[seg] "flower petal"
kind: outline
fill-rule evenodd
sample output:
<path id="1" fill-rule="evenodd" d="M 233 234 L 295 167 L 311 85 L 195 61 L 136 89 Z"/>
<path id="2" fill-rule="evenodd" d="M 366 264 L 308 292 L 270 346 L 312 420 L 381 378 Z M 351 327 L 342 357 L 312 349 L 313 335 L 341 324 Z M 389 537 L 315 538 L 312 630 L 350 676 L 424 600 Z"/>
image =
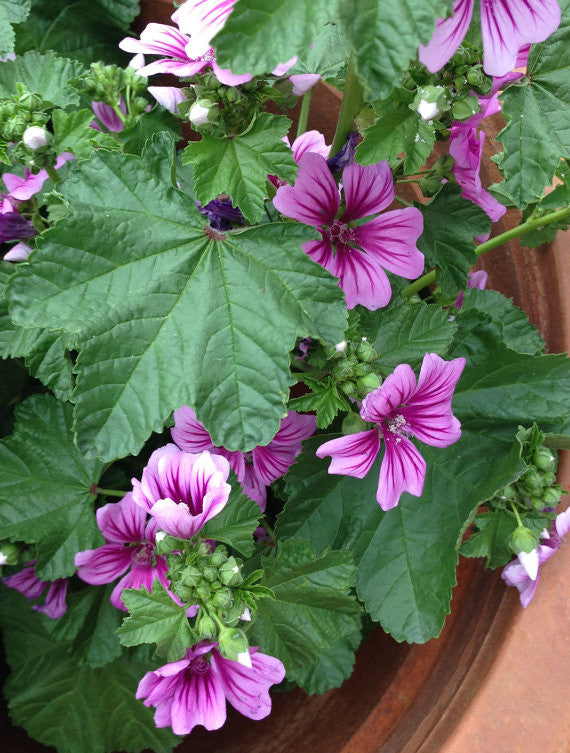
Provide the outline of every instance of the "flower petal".
<path id="1" fill-rule="evenodd" d="M 132 556 L 132 549 L 118 544 L 109 544 L 93 550 L 86 550 L 76 553 L 74 560 L 75 565 L 78 569 L 77 574 L 84 581 L 92 585 L 100 585 L 110 583 L 123 574 L 130 567 Z"/>
<path id="2" fill-rule="evenodd" d="M 370 421 L 379 423 L 397 408 L 410 400 L 416 389 L 416 380 L 414 372 L 408 364 L 400 364 L 384 381 L 380 387 L 367 394 L 363 401 L 360 414 L 365 421 Z"/>
<path id="3" fill-rule="evenodd" d="M 346 209 L 341 219 L 344 223 L 380 212 L 391 204 L 394 199 L 394 185 L 391 171 L 386 161 L 382 161 L 376 164 L 367 166 L 355 164 L 347 166 L 342 173 L 342 179 L 346 204 Z"/>
<path id="4" fill-rule="evenodd" d="M 340 279 L 340 286 L 345 293 L 347 308 L 351 309 L 360 304 L 370 310 L 376 310 L 385 306 L 389 303 L 392 291 L 388 278 L 382 267 L 374 256 L 358 249 L 345 246 L 337 245 L 337 252 L 327 268 Z"/>
<path id="5" fill-rule="evenodd" d="M 368 254 L 374 258 L 375 263 L 395 274 L 410 279 L 416 278 L 422 274 L 424 267 L 424 256 L 417 248 L 416 243 L 423 231 L 423 216 L 418 209 L 409 207 L 404 209 L 387 212 L 355 228 L 356 241 Z"/>
<path id="6" fill-rule="evenodd" d="M 306 439 L 314 433 L 316 428 L 316 418 L 311 415 L 301 415 L 292 410 L 281 422 L 280 428 L 271 442 L 266 446 L 259 446 L 254 449 L 252 454 L 255 471 L 261 482 L 267 485 L 284 475 L 302 449 L 302 440 Z"/>
<path id="7" fill-rule="evenodd" d="M 324 135 L 315 129 L 304 133 L 295 139 L 291 147 L 293 151 L 295 161 L 298 163 L 304 154 L 308 152 L 313 152 L 319 154 L 326 159 L 330 151 L 330 146 L 326 145 Z"/>
<path id="8" fill-rule="evenodd" d="M 425 46 L 420 46 L 418 53 L 419 59 L 428 69 L 432 73 L 436 72 L 446 64 L 452 57 L 465 37 L 471 21 L 473 10 L 474 0 L 455 0 L 453 11 L 453 17 L 446 19 L 438 19 L 435 31 L 429 43 Z"/>
<path id="9" fill-rule="evenodd" d="M 294 186 L 287 185 L 279 188 L 273 201 L 275 208 L 283 215 L 315 227 L 329 225 L 333 222 L 340 204 L 340 198 L 337 186 L 327 166 L 326 160 L 321 155 L 311 152 L 307 152 L 300 159 L 297 179 Z"/>
<path id="10" fill-rule="evenodd" d="M 3 578 L 3 581 L 5 585 L 18 591 L 29 599 L 34 599 L 40 596 L 48 585 L 48 581 L 42 581 L 34 572 L 35 559 L 25 565 L 23 569 L 13 575 Z"/>
<path id="11" fill-rule="evenodd" d="M 197 418 L 193 409 L 184 405 L 179 409 L 174 411 L 174 427 L 171 428 L 171 435 L 173 440 L 180 449 L 186 452 L 193 453 L 197 453 L 207 450 L 212 450 L 214 446 L 209 433 Z"/>
<path id="12" fill-rule="evenodd" d="M 145 538 L 145 528 L 147 520 L 147 515 L 144 509 L 135 502 L 132 492 L 128 492 L 119 502 L 109 503 L 97 510 L 96 515 L 98 526 L 107 543 L 116 543 L 120 544 L 142 542 Z"/>
<path id="13" fill-rule="evenodd" d="M 395 437 L 389 432 L 383 432 L 385 443 L 385 453 L 382 461 L 377 492 L 377 500 L 383 510 L 389 510 L 396 506 L 402 493 L 407 492 L 419 498 L 422 494 L 426 471 L 425 461 L 415 446 L 407 439 L 403 437 Z"/>
<path id="14" fill-rule="evenodd" d="M 358 478 L 363 478 L 367 475 L 375 460 L 380 448 L 380 436 L 377 429 L 352 434 L 328 441 L 319 447 L 316 452 L 317 457 L 322 458 L 330 454 L 332 460 L 328 470 L 328 474 L 348 475 Z"/>
<path id="15" fill-rule="evenodd" d="M 52 582 L 49 588 L 44 604 L 40 606 L 36 605 L 32 607 L 36 611 L 44 614 L 52 619 L 59 619 L 67 610 L 66 598 L 68 583 L 68 578 L 63 579 L 58 579 Z"/>

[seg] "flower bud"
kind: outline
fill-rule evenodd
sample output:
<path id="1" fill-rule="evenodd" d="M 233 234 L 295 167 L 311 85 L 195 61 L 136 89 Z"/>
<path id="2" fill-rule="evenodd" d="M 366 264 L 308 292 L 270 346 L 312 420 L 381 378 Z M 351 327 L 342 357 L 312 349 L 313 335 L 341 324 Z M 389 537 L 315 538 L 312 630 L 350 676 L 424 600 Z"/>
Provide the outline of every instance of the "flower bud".
<path id="1" fill-rule="evenodd" d="M 378 354 L 370 342 L 369 342 L 364 337 L 357 347 L 356 350 L 357 357 L 362 361 L 367 362 L 371 362 L 375 360 L 378 356 Z"/>
<path id="2" fill-rule="evenodd" d="M 423 194 L 427 197 L 435 195 L 441 188 L 442 184 L 442 179 L 436 175 L 429 174 L 420 178 L 419 185 Z"/>
<path id="3" fill-rule="evenodd" d="M 479 99 L 473 95 L 468 95 L 454 101 L 452 108 L 452 114 L 455 119 L 459 121 L 464 121 L 480 111 Z"/>
<path id="4" fill-rule="evenodd" d="M 38 126 L 30 126 L 25 131 L 22 138 L 25 145 L 32 150 L 34 150 L 46 146 L 48 143 L 48 136 L 46 130 Z"/>
<path id="5" fill-rule="evenodd" d="M 342 424 L 342 432 L 344 435 L 348 435 L 366 430 L 366 424 L 360 416 L 356 413 L 350 412 L 344 417 Z"/>
<path id="6" fill-rule="evenodd" d="M 202 574 L 199 569 L 190 565 L 186 565 L 183 569 L 179 578 L 180 582 L 185 586 L 189 587 L 193 587 L 197 586 L 200 582 L 202 578 Z"/>
<path id="7" fill-rule="evenodd" d="M 212 583 L 218 579 L 218 574 L 217 569 L 211 566 L 206 566 L 203 570 L 203 578 L 207 581 Z"/>
<path id="8" fill-rule="evenodd" d="M 450 173 L 453 168 L 455 164 L 455 159 L 451 155 L 447 154 L 441 157 L 435 164 L 432 169 L 434 173 L 438 175 L 445 176 Z"/>
<path id="9" fill-rule="evenodd" d="M 521 480 L 527 490 L 532 494 L 539 494 L 543 488 L 543 481 L 541 475 L 535 470 L 530 469 L 525 472 L 521 478 Z"/>
<path id="10" fill-rule="evenodd" d="M 367 394 L 372 391 L 380 387 L 382 383 L 381 379 L 376 373 L 371 373 L 361 377 L 357 381 L 357 388 L 361 394 Z"/>
<path id="11" fill-rule="evenodd" d="M 549 488 L 544 491 L 542 498 L 546 506 L 554 506 L 558 505 L 561 499 L 562 491 L 561 486 L 555 486 Z"/>
<path id="12" fill-rule="evenodd" d="M 539 469 L 545 471 L 554 471 L 556 464 L 556 459 L 549 449 L 545 447 L 539 447 L 534 451 L 533 461 L 535 466 Z"/>
<path id="13" fill-rule="evenodd" d="M 198 127 L 215 122 L 218 118 L 218 109 L 216 103 L 206 99 L 199 99 L 191 106 L 189 113 L 189 120 L 193 126 Z"/>
<path id="14" fill-rule="evenodd" d="M 341 384 L 342 391 L 349 397 L 357 392 L 357 387 L 355 382 L 351 381 L 346 381 Z"/>
<path id="15" fill-rule="evenodd" d="M 219 571 L 219 578 L 222 583 L 227 586 L 237 586 L 243 582 L 243 578 L 241 574 L 239 565 L 234 557 L 229 557 L 226 562 L 223 563 Z"/>
<path id="16" fill-rule="evenodd" d="M 511 485 L 505 486 L 500 495 L 502 499 L 511 500 L 515 500 L 518 496 L 515 488 Z"/>
<path id="17" fill-rule="evenodd" d="M 360 363 L 355 366 L 353 372 L 354 376 L 363 377 L 368 374 L 372 371 L 372 366 L 367 363 Z"/>
<path id="18" fill-rule="evenodd" d="M 412 106 L 424 121 L 429 121 L 438 117 L 440 113 L 447 111 L 449 107 L 446 90 L 442 87 L 438 86 L 427 86 L 419 89 Z"/>
<path id="19" fill-rule="evenodd" d="M 217 630 L 215 622 L 204 609 L 200 608 L 198 614 L 195 626 L 195 630 L 200 640 L 215 638 Z"/>
<path id="20" fill-rule="evenodd" d="M 225 627 L 220 630 L 218 647 L 220 652 L 223 657 L 234 661 L 238 661 L 238 656 L 245 653 L 249 654 L 249 644 L 246 636 L 244 632 L 238 628 L 227 628 Z"/>
<path id="21" fill-rule="evenodd" d="M 0 542 L 0 566 L 5 565 L 14 565 L 18 563 L 20 550 L 16 545 L 8 541 Z"/>
<path id="22" fill-rule="evenodd" d="M 470 69 L 467 73 L 467 82 L 472 86 L 477 86 L 484 82 L 483 81 L 485 77 L 479 65 Z"/>
<path id="23" fill-rule="evenodd" d="M 509 545 L 513 552 L 518 555 L 521 552 L 529 553 L 538 547 L 538 538 L 536 534 L 526 527 L 521 525 L 514 530 L 509 539 Z"/>
<path id="24" fill-rule="evenodd" d="M 426 121 L 435 119 L 440 113 L 440 111 L 435 102 L 430 102 L 421 98 L 416 109 L 422 120 Z"/>
<path id="25" fill-rule="evenodd" d="M 232 605 L 234 600 L 232 592 L 230 588 L 221 588 L 214 593 L 211 597 L 211 602 L 215 607 L 223 610 L 228 609 Z"/>
<path id="26" fill-rule="evenodd" d="M 219 568 L 222 564 L 227 558 L 227 549 L 223 546 L 218 546 L 211 555 L 210 560 L 213 567 Z"/>

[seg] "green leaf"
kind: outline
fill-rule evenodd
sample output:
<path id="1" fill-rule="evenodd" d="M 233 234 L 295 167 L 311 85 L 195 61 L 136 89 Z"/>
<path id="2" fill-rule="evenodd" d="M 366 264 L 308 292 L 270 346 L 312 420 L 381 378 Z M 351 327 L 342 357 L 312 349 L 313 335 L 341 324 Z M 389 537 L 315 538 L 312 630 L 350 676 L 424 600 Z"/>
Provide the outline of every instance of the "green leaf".
<path id="1" fill-rule="evenodd" d="M 18 82 L 22 83 L 31 91 L 41 96 L 43 100 L 59 107 L 79 104 L 79 93 L 67 84 L 69 80 L 78 76 L 83 72 L 83 67 L 77 62 L 59 57 L 51 50 L 44 55 L 35 51 L 31 51 L 13 61 L 6 62 L 0 65 L 0 98 L 10 97 L 16 90 L 16 86 Z"/>
<path id="2" fill-rule="evenodd" d="M 30 0 L 4 0 L 0 6 L 0 55 L 4 55 L 14 52 L 14 46 L 15 34 L 12 25 L 23 22 L 30 12 Z"/>
<path id="3" fill-rule="evenodd" d="M 312 411 L 316 411 L 317 417 L 317 428 L 322 429 L 327 428 L 332 422 L 339 411 L 348 411 L 350 407 L 346 400 L 339 394 L 337 386 L 334 380 L 329 377 L 323 381 L 302 377 L 302 381 L 312 392 L 294 399 L 289 402 L 289 409 L 307 412 Z"/>
<path id="4" fill-rule="evenodd" d="M 533 355 L 544 351 L 545 347 L 544 341 L 537 330 L 529 321 L 525 313 L 513 304 L 512 299 L 508 299 L 497 291 L 489 290 L 467 289 L 464 293 L 461 315 L 472 309 L 486 313 L 502 328 L 503 341 L 507 347 L 520 353 L 524 353 Z"/>
<path id="5" fill-rule="evenodd" d="M 370 92 L 370 99 L 384 99 L 389 95 L 411 60 L 416 59 L 419 44 L 428 42 L 433 34 L 437 18 L 445 17 L 451 6 L 451 0 L 360 0 L 357 6 L 350 2 L 341 3 L 341 18 L 345 33 L 354 51 L 356 68 L 359 77 Z"/>
<path id="6" fill-rule="evenodd" d="M 244 495 L 234 473 L 230 472 L 229 484 L 233 487 L 228 501 L 223 510 L 207 522 L 200 531 L 200 535 L 204 538 L 222 542 L 232 547 L 246 557 L 252 556 L 254 549 L 253 532 L 258 526 L 261 512 L 258 504 Z"/>
<path id="7" fill-rule="evenodd" d="M 382 160 L 393 161 L 400 153 L 404 152 L 404 169 L 406 174 L 413 174 L 425 163 L 433 148 L 435 137 L 435 130 L 433 126 L 421 119 L 417 112 L 409 108 L 412 98 L 408 91 L 398 89 L 389 99 L 376 103 L 375 107 L 378 117 L 375 123 L 365 130 L 364 138 L 356 151 L 356 158 L 359 163 L 367 165 L 376 163 Z"/>
<path id="8" fill-rule="evenodd" d="M 82 452 L 109 460 L 138 452 L 152 431 L 161 429 L 170 412 L 185 403 L 192 406 L 209 431 L 215 444 L 235 451 L 270 442 L 283 415 L 290 382 L 289 355 L 298 337 L 311 336 L 330 343 L 343 339 L 346 315 L 337 280 L 303 253 L 300 242 L 310 239 L 312 230 L 297 224 L 274 223 L 226 234 L 207 233 L 193 200 L 159 177 L 166 161 L 171 158 L 172 142 L 159 134 L 142 159 L 101 150 L 88 162 L 77 165 L 62 189 L 75 211 L 48 233 L 29 265 L 20 267 L 9 288 L 13 319 L 24 326 L 40 326 L 80 333 L 75 393 L 77 443 Z"/>
<path id="9" fill-rule="evenodd" d="M 52 115 L 55 145 L 58 153 L 65 151 L 71 151 L 76 157 L 89 158 L 93 149 L 93 134 L 97 132 L 89 126 L 93 119 L 93 112 L 87 109 L 67 113 L 62 110 L 55 110 Z"/>
<path id="10" fill-rule="evenodd" d="M 474 509 L 520 475 L 526 468 L 520 458 L 521 442 L 463 430 L 460 441 L 445 450 L 422 445 L 420 450 L 428 465 L 423 494 L 420 499 L 404 493 L 397 507 L 387 512 L 382 511 L 376 501 L 379 467 L 377 462 L 364 480 L 328 474 L 329 459 L 317 460 L 314 454 L 318 446 L 331 437 L 321 437 L 308 440 L 301 455 L 286 476 L 289 498 L 276 526 L 277 538 L 305 538 L 320 552 L 330 545 L 351 551 L 357 566 L 357 591 L 371 617 L 397 640 L 422 643 L 439 634 L 448 611 L 458 558 L 457 550 L 465 525 Z"/>
<path id="11" fill-rule="evenodd" d="M 75 571 L 74 556 L 77 551 L 95 548 L 103 543 L 93 512 L 91 486 L 96 483 L 104 466 L 99 460 L 87 460 L 78 451 L 73 441 L 71 406 L 57 401 L 49 395 L 34 395 L 19 405 L 16 412 L 17 420 L 14 434 L 0 443 L 0 537 L 37 544 L 37 558 L 36 573 L 43 579 L 53 579 L 71 576 Z"/>
<path id="12" fill-rule="evenodd" d="M 158 131 L 163 131 L 171 135 L 175 140 L 179 139 L 181 134 L 180 123 L 177 117 L 160 106 L 156 106 L 150 111 L 139 116 L 135 125 L 125 129 L 117 134 L 118 138 L 123 142 L 124 153 L 141 155 L 148 140 L 152 138 Z"/>
<path id="13" fill-rule="evenodd" d="M 281 140 L 288 132 L 291 122 L 284 117 L 261 112 L 246 132 L 233 138 L 219 138 L 204 134 L 200 142 L 190 142 L 184 152 L 183 162 L 194 165 L 194 182 L 197 199 L 203 206 L 221 194 L 229 194 L 234 205 L 238 206 L 251 223 L 257 222 L 261 216 L 266 195 L 267 174 L 273 174 L 292 183 L 296 175 L 296 166 L 291 149 Z"/>
<path id="14" fill-rule="evenodd" d="M 257 74 L 268 73 L 280 63 L 287 61 L 295 55 L 306 53 L 325 24 L 334 20 L 337 13 L 337 0 L 241 0 L 235 6 L 223 29 L 217 34 L 213 41 L 216 51 L 216 56 L 221 67 L 231 69 L 234 74 L 245 73 Z"/>
<path id="15" fill-rule="evenodd" d="M 153 710 L 145 707 L 135 696 L 137 685 L 146 672 L 156 667 L 156 663 L 132 651 L 97 669 L 79 661 L 68 650 L 68 644 L 58 644 L 45 628 L 46 621 L 31 610 L 26 599 L 16 592 L 6 589 L 2 596 L 1 624 L 3 628 L 8 659 L 12 672 L 4 688 L 13 722 L 24 728 L 29 735 L 45 745 L 53 746 L 61 753 L 77 753 L 82 750 L 91 753 L 112 753 L 118 750 L 133 753 L 151 748 L 156 753 L 169 753 L 180 740 L 168 729 L 156 729 L 153 719 Z"/>
<path id="16" fill-rule="evenodd" d="M 508 123 L 497 137 L 497 141 L 502 141 L 505 153 L 500 166 L 506 179 L 505 189 L 518 207 L 523 208 L 542 195 L 544 188 L 551 184 L 561 158 L 570 158 L 570 90 L 568 86 L 568 69 L 570 65 L 570 3 L 566 0 L 561 0 L 563 12 L 562 21 L 556 32 L 541 44 L 533 45 L 529 57 L 526 77 L 518 85 L 508 87 L 502 95 L 503 103 L 502 111 Z"/>
<path id="17" fill-rule="evenodd" d="M 145 643 L 157 643 L 157 654 L 166 658 L 168 662 L 177 661 L 183 657 L 187 648 L 196 642 L 196 637 L 191 628 L 186 615 L 187 607 L 176 604 L 159 580 L 155 580 L 150 594 L 144 587 L 140 590 L 124 589 L 122 597 L 130 615 L 125 618 L 117 633 L 123 646 L 135 646 Z"/>
<path id="18" fill-rule="evenodd" d="M 457 325 L 449 321 L 449 312 L 436 305 L 428 305 L 422 302 L 410 304 L 398 295 L 392 299 L 388 308 L 375 312 L 361 311 L 361 331 L 373 344 L 379 355 L 376 363 L 386 374 L 402 363 L 407 363 L 414 368 L 420 364 L 425 354 L 429 352 L 445 356 L 451 346 Z"/>
<path id="19" fill-rule="evenodd" d="M 32 12 L 26 23 L 17 28 L 16 41 L 16 50 L 19 55 L 32 48 L 42 52 L 54 50 L 66 57 L 79 60 L 87 65 L 94 61 L 101 60 L 110 63 L 126 64 L 129 57 L 118 49 L 118 44 L 139 12 L 139 0 L 48 0 L 32 0 Z"/>
<path id="20" fill-rule="evenodd" d="M 257 618 L 252 627 L 252 639 L 265 652 L 280 659 L 285 665 L 288 678 L 301 686 L 307 693 L 321 693 L 333 687 L 338 687 L 351 673 L 354 662 L 354 652 L 360 641 L 360 617 L 356 614 L 358 606 L 350 591 L 354 576 L 354 566 L 349 552 L 330 551 L 317 558 L 309 543 L 302 541 L 281 542 L 276 557 L 262 558 L 265 575 L 263 584 L 273 591 L 276 599 L 264 599 L 259 602 Z"/>
<path id="21" fill-rule="evenodd" d="M 288 75 L 309 73 L 318 74 L 326 81 L 335 84 L 343 74 L 351 50 L 347 45 L 339 25 L 333 24 L 327 24 L 315 37 L 309 49 L 305 49 L 293 67 L 288 71 Z"/>
<path id="22" fill-rule="evenodd" d="M 120 626 L 122 614 L 109 600 L 115 583 L 107 586 L 95 587 L 91 586 L 67 595 L 67 611 L 62 617 L 56 620 L 45 617 L 44 627 L 57 642 L 70 642 L 70 650 L 78 662 L 85 662 L 94 668 L 101 667 L 118 658 L 122 652 L 121 646 L 115 631 Z"/>
<path id="23" fill-rule="evenodd" d="M 485 213 L 475 204 L 461 197 L 457 187 L 449 184 L 442 188 L 435 198 L 422 208 L 424 219 L 424 231 L 418 242 L 418 248 L 425 254 L 427 265 L 436 266 L 438 270 L 438 280 L 444 293 L 455 295 L 461 289 L 466 287 L 467 274 L 476 260 L 474 237 L 488 233 L 491 222 Z"/>
<path id="24" fill-rule="evenodd" d="M 490 512 L 486 512 L 476 516 L 474 520 L 475 529 L 466 541 L 461 545 L 460 554 L 466 557 L 486 557 L 486 567 L 492 569 L 503 566 L 511 560 L 513 553 L 508 544 L 508 539 L 515 529 L 517 524 L 512 514 L 504 510 L 494 510 Z"/>

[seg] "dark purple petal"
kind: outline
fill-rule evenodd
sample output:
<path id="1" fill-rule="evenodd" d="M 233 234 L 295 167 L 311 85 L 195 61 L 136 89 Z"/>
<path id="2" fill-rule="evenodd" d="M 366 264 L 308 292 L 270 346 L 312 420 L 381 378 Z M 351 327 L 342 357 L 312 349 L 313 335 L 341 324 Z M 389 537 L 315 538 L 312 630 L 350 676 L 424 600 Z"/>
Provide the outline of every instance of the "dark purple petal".
<path id="1" fill-rule="evenodd" d="M 110 132 L 119 132 L 124 130 L 125 126 L 124 122 L 119 117 L 111 105 L 103 102 L 92 101 L 91 105 L 94 113 L 100 123 L 106 127 Z M 127 109 L 122 97 L 119 106 L 121 111 L 126 115 Z"/>
<path id="2" fill-rule="evenodd" d="M 116 544 L 108 544 L 93 550 L 87 550 L 76 553 L 73 564 L 78 568 L 77 575 L 83 580 L 92 585 L 100 585 L 110 583 L 122 575 L 129 568 L 132 558 L 132 548 Z"/>
<path id="3" fill-rule="evenodd" d="M 196 201 L 200 214 L 207 216 L 211 227 L 218 230 L 224 231 L 231 229 L 232 223 L 243 224 L 245 220 L 243 215 L 239 208 L 233 206 L 231 199 L 216 199 L 211 201 L 203 207 Z"/>
<path id="4" fill-rule="evenodd" d="M 424 256 L 418 249 L 416 244 L 423 230 L 423 215 L 417 208 L 406 208 L 387 212 L 382 215 L 362 224 L 354 229 L 357 244 L 373 258 L 375 263 L 393 273 L 408 279 L 416 278 L 422 274 L 424 267 Z"/>
<path id="5" fill-rule="evenodd" d="M 389 510 L 396 506 L 402 493 L 407 492 L 418 497 L 422 495 L 426 469 L 426 464 L 416 447 L 406 437 L 396 437 L 389 431 L 383 432 L 385 443 L 385 453 L 382 461 L 377 492 L 377 500 L 383 510 Z"/>
<path id="6" fill-rule="evenodd" d="M 356 146 L 358 145 L 359 140 L 359 136 L 358 132 L 353 132 L 348 135 L 346 142 L 338 153 L 327 160 L 327 164 L 331 173 L 338 173 L 354 163 Z"/>
<path id="7" fill-rule="evenodd" d="M 145 510 L 134 501 L 132 493 L 128 492 L 118 503 L 109 503 L 97 510 L 96 516 L 99 528 L 107 543 L 118 543 L 122 544 L 140 542 L 144 541 L 147 516 Z"/>
<path id="8" fill-rule="evenodd" d="M 470 24 L 473 12 L 474 0 L 456 0 L 453 7 L 454 12 L 451 18 L 437 20 L 436 29 L 432 38 L 426 46 L 420 45 L 418 55 L 420 61 L 433 73 L 443 67 L 454 55 L 465 36 Z M 483 4 L 488 0 L 482 0 Z"/>
<path id="9" fill-rule="evenodd" d="M 364 166 L 357 164 L 350 165 L 343 170 L 342 179 L 346 204 L 346 209 L 341 219 L 343 223 L 363 218 L 380 212 L 391 204 L 394 198 L 394 186 L 391 171 L 386 160 L 374 165 Z"/>
<path id="10" fill-rule="evenodd" d="M 44 604 L 40 606 L 33 606 L 33 610 L 44 614 L 52 619 L 59 619 L 67 610 L 66 598 L 68 583 L 68 578 L 63 579 L 58 579 L 52 582 L 49 588 Z"/>
<path id="11" fill-rule="evenodd" d="M 273 201 L 275 208 L 282 214 L 314 227 L 332 225 L 340 204 L 340 198 L 337 186 L 331 174 L 323 157 L 313 152 L 306 152 L 300 160 L 298 175 L 294 187 L 287 185 L 279 188 Z"/>
<path id="12" fill-rule="evenodd" d="M 0 243 L 20 239 L 29 238 L 37 234 L 35 227 L 31 222 L 17 212 L 7 212 L 0 215 Z"/>
<path id="13" fill-rule="evenodd" d="M 416 379 L 413 371 L 408 364 L 400 364 L 384 381 L 380 387 L 367 394 L 363 401 L 360 413 L 362 418 L 366 421 L 380 423 L 394 411 L 402 405 L 410 400 L 416 389 Z"/>
<path id="14" fill-rule="evenodd" d="M 48 585 L 48 581 L 43 581 L 35 575 L 34 568 L 35 560 L 26 564 L 24 568 L 20 571 L 11 576 L 2 579 L 5 585 L 18 591 L 29 599 L 34 599 L 40 596 Z"/>
<path id="15" fill-rule="evenodd" d="M 348 475 L 358 478 L 363 478 L 367 475 L 377 456 L 380 446 L 380 437 L 377 428 L 368 431 L 360 432 L 328 441 L 319 447 L 316 452 L 317 457 L 322 458 L 330 454 L 332 459 L 328 470 L 329 474 Z"/>

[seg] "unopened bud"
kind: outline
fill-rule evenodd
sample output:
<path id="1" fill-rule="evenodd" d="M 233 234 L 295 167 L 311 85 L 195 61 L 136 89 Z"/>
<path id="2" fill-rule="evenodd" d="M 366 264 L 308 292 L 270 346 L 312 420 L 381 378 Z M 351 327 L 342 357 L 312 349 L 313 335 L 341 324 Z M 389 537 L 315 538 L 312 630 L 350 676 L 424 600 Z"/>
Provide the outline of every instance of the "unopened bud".
<path id="1" fill-rule="evenodd" d="M 420 101 L 417 107 L 417 111 L 420 116 L 422 120 L 427 121 L 435 119 L 440 113 L 440 111 L 436 103 L 437 102 L 430 102 L 424 99 L 420 99 Z"/>
<path id="2" fill-rule="evenodd" d="M 220 652 L 223 657 L 234 661 L 238 661 L 238 657 L 242 654 L 247 653 L 249 657 L 249 644 L 246 636 L 244 632 L 238 628 L 227 628 L 225 627 L 220 630 L 218 642 L 218 647 Z"/>
<path id="3" fill-rule="evenodd" d="M 342 383 L 341 388 L 347 396 L 351 396 L 357 392 L 357 387 L 354 381 L 346 381 Z"/>
<path id="4" fill-rule="evenodd" d="M 222 564 L 227 558 L 227 549 L 222 546 L 218 546 L 212 554 L 210 560 L 213 567 L 219 568 Z"/>
<path id="5" fill-rule="evenodd" d="M 375 373 L 371 373 L 359 378 L 357 381 L 357 387 L 359 391 L 363 394 L 367 394 L 372 391 L 379 388 L 381 386 L 382 382 L 381 378 Z"/>
<path id="6" fill-rule="evenodd" d="M 243 578 L 241 574 L 239 565 L 234 557 L 229 557 L 225 563 L 220 567 L 219 574 L 219 580 L 227 586 L 237 586 L 243 582 Z"/>
<path id="7" fill-rule="evenodd" d="M 444 176 L 448 174 L 453 168 L 455 164 L 455 159 L 451 155 L 447 154 L 441 157 L 432 168 L 434 173 L 438 175 Z"/>
<path id="8" fill-rule="evenodd" d="M 218 590 L 211 596 L 211 603 L 217 608 L 224 610 L 230 608 L 234 601 L 231 589 L 226 587 Z"/>
<path id="9" fill-rule="evenodd" d="M 366 424 L 361 417 L 357 414 L 351 412 L 343 419 L 342 426 L 342 432 L 344 435 L 348 435 L 360 432 L 366 430 Z"/>
<path id="10" fill-rule="evenodd" d="M 556 464 L 556 459 L 549 449 L 545 447 L 540 447 L 535 450 L 533 458 L 534 465 L 539 469 L 545 471 L 554 471 Z"/>
<path id="11" fill-rule="evenodd" d="M 442 184 L 442 179 L 436 175 L 430 174 L 422 177 L 419 182 L 419 185 L 425 197 L 434 196 L 441 188 Z"/>
<path id="12" fill-rule="evenodd" d="M 201 608 L 199 609 L 195 626 L 195 630 L 200 640 L 212 638 L 216 637 L 216 625 L 213 619 Z"/>
<path id="13" fill-rule="evenodd" d="M 515 500 L 517 497 L 517 492 L 515 488 L 511 485 L 505 486 L 500 495 L 503 499 L 510 500 Z"/>
<path id="14" fill-rule="evenodd" d="M 473 95 L 467 95 L 455 101 L 452 107 L 452 114 L 455 120 L 463 121 L 468 119 L 480 111 L 479 99 Z"/>
<path id="15" fill-rule="evenodd" d="M 32 150 L 34 150 L 46 146 L 48 143 L 48 138 L 46 130 L 38 126 L 29 126 L 24 132 L 22 139 L 25 145 Z"/>
<path id="16" fill-rule="evenodd" d="M 536 534 L 526 527 L 521 525 L 516 528 L 511 535 L 509 539 L 509 545 L 514 553 L 518 555 L 520 552 L 529 553 L 538 547 L 538 538 Z"/>
<path id="17" fill-rule="evenodd" d="M 366 362 L 371 362 L 375 360 L 378 356 L 378 355 L 372 344 L 364 338 L 357 347 L 356 352 L 359 359 Z"/>
<path id="18" fill-rule="evenodd" d="M 0 566 L 5 565 L 14 565 L 18 563 L 20 550 L 16 545 L 10 542 L 2 542 L 0 545 Z"/>
<path id="19" fill-rule="evenodd" d="M 542 498 L 546 506 L 554 506 L 558 505 L 561 499 L 562 491 L 561 487 L 556 486 L 548 488 L 544 492 Z"/>
<path id="20" fill-rule="evenodd" d="M 532 494 L 536 494 L 540 493 L 543 487 L 543 481 L 540 474 L 534 470 L 528 470 L 521 478 L 521 480 L 528 491 Z"/>
<path id="21" fill-rule="evenodd" d="M 216 103 L 206 99 L 200 99 L 193 104 L 189 112 L 189 119 L 192 124 L 197 127 L 215 122 L 218 118 L 218 109 Z"/>

